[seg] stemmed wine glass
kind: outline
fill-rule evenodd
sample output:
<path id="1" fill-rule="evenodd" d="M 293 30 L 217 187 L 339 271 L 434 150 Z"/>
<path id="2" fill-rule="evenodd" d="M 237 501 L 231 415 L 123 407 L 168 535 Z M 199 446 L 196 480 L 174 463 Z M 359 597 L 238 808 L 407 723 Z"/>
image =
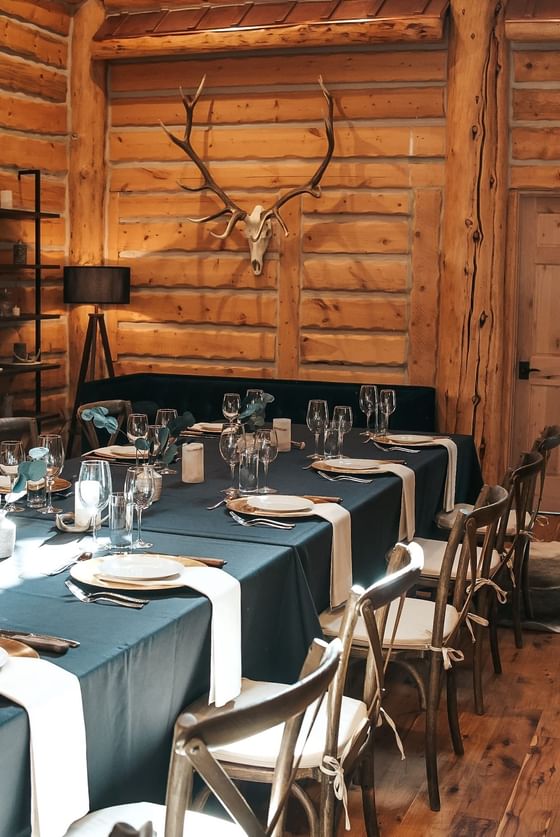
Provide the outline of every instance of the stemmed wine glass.
<path id="1" fill-rule="evenodd" d="M 320 459 L 321 457 L 318 451 L 320 436 L 328 425 L 329 418 L 328 415 L 328 405 L 326 400 L 316 399 L 312 399 L 308 403 L 306 418 L 307 428 L 314 434 L 315 440 L 315 452 L 307 457 L 313 459 Z"/>
<path id="2" fill-rule="evenodd" d="M 131 545 L 132 550 L 138 548 L 143 549 L 150 548 L 153 544 L 142 540 L 141 525 L 142 511 L 150 506 L 153 500 L 154 488 L 154 484 L 152 467 L 148 465 L 140 465 L 128 468 L 125 480 L 124 492 L 137 510 L 138 532 L 137 538 Z"/>
<path id="3" fill-rule="evenodd" d="M 240 406 L 240 395 L 237 393 L 225 393 L 223 397 L 222 406 L 222 412 L 224 417 L 232 424 L 239 414 Z"/>
<path id="4" fill-rule="evenodd" d="M 13 488 L 18 475 L 18 465 L 25 460 L 22 442 L 15 440 L 7 440 L 0 443 L 0 469 L 4 475 L 8 477 L 10 484 L 10 492 L 13 492 Z M 11 502 L 5 506 L 5 512 L 20 512 L 24 510 L 24 507 L 13 502 Z"/>
<path id="5" fill-rule="evenodd" d="M 148 418 L 146 414 L 140 413 L 132 413 L 128 416 L 127 423 L 127 436 L 130 443 L 134 445 L 137 439 L 147 439 L 148 435 Z M 136 465 L 138 465 L 138 451 L 136 448 Z"/>
<path id="6" fill-rule="evenodd" d="M 58 434 L 42 434 L 39 438 L 39 445 L 47 449 L 47 453 L 45 457 L 46 465 L 47 506 L 39 511 L 44 514 L 55 514 L 61 512 L 61 508 L 52 506 L 52 491 L 55 478 L 61 473 L 64 464 L 65 454 L 61 436 Z"/>
<path id="7" fill-rule="evenodd" d="M 373 385 L 363 385 L 360 387 L 359 398 L 359 405 L 361 410 L 366 416 L 366 432 L 362 435 L 370 436 L 370 419 L 372 415 L 376 416 L 374 432 L 377 430 L 377 412 L 379 404 L 378 391 L 377 386 Z"/>
<path id="8" fill-rule="evenodd" d="M 112 479 L 108 461 L 94 460 L 81 463 L 77 487 L 79 498 L 90 516 L 92 532 L 92 553 L 98 549 L 97 533 L 97 520 L 100 513 L 107 507 L 112 490 Z"/>
<path id="9" fill-rule="evenodd" d="M 160 425 L 166 427 L 177 418 L 178 414 L 176 409 L 170 408 L 158 409 L 156 416 L 156 425 Z M 171 468 L 164 463 L 160 470 L 161 475 L 168 475 L 175 474 L 176 470 Z"/>
<path id="10" fill-rule="evenodd" d="M 344 435 L 351 430 L 353 422 L 353 414 L 351 406 L 335 406 L 333 413 L 333 425 L 338 428 L 339 438 L 339 456 L 342 457 L 343 453 L 343 443 Z"/>
<path id="11" fill-rule="evenodd" d="M 161 445 L 159 433 L 163 426 L 159 424 L 148 425 L 148 435 L 147 439 L 150 445 L 150 454 L 153 458 L 154 464 L 160 452 Z M 155 463 L 153 467 L 157 467 Z"/>
<path id="12" fill-rule="evenodd" d="M 231 497 L 237 495 L 237 490 L 234 485 L 235 467 L 239 462 L 244 434 L 243 427 L 239 424 L 231 424 L 224 428 L 221 433 L 219 443 L 219 450 L 220 454 L 226 463 L 230 466 L 232 485 L 225 490 L 226 496 Z"/>
<path id="13" fill-rule="evenodd" d="M 394 389 L 382 389 L 380 392 L 380 406 L 383 419 L 383 426 L 380 430 L 382 435 L 386 435 L 389 429 L 389 417 L 395 412 L 396 406 L 396 394 Z"/>
<path id="14" fill-rule="evenodd" d="M 264 486 L 258 489 L 258 494 L 265 494 L 276 493 L 276 489 L 268 487 L 268 471 L 270 463 L 276 459 L 278 452 L 278 442 L 276 430 L 272 429 L 262 429 L 257 432 L 257 442 L 259 449 L 259 456 L 260 460 L 263 464 L 264 478 Z"/>

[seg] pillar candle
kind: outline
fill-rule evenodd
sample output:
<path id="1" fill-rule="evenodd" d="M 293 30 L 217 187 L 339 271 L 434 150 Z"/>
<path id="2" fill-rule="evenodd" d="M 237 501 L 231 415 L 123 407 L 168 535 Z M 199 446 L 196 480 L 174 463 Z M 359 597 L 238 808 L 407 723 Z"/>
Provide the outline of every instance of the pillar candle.
<path id="1" fill-rule="evenodd" d="M 273 429 L 276 430 L 278 442 L 278 451 L 284 452 L 291 450 L 291 419 L 287 418 L 275 418 L 273 421 Z"/>
<path id="2" fill-rule="evenodd" d="M 186 483 L 199 483 L 204 481 L 204 448 L 202 443 L 191 443 L 182 445 L 182 481 Z"/>
<path id="3" fill-rule="evenodd" d="M 81 528 L 82 527 L 86 528 L 90 526 L 91 522 L 92 514 L 90 510 L 84 503 L 80 495 L 80 482 L 75 483 L 75 489 L 74 493 L 75 499 L 74 525 Z M 92 480 L 86 480 L 87 497 L 92 500 L 93 505 L 95 505 L 99 496 L 100 486 L 98 481 Z M 100 519 L 100 514 L 97 515 L 97 524 L 99 527 Z"/>

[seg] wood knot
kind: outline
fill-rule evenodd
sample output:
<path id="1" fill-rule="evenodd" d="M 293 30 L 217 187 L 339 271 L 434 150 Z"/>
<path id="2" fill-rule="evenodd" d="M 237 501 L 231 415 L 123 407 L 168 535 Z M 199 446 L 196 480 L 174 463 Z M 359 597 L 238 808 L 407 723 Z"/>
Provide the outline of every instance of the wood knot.
<path id="1" fill-rule="evenodd" d="M 488 317 L 484 310 L 482 311 L 479 319 L 479 323 L 480 327 L 483 327 Z"/>
<path id="2" fill-rule="evenodd" d="M 475 230 L 472 237 L 474 242 L 476 243 L 480 242 L 482 237 L 480 231 L 481 230 Z"/>

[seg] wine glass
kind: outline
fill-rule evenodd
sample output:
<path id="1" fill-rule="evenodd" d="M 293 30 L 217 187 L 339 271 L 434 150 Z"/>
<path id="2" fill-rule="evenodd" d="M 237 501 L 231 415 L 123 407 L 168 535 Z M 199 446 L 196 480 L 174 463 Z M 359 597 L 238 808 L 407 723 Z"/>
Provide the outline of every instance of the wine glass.
<path id="1" fill-rule="evenodd" d="M 343 443 L 344 435 L 352 429 L 353 417 L 352 408 L 349 406 L 335 406 L 333 413 L 333 424 L 338 428 L 339 436 L 339 456 L 342 457 L 343 453 Z"/>
<path id="2" fill-rule="evenodd" d="M 395 412 L 396 406 L 396 394 L 394 389 L 382 389 L 380 392 L 380 405 L 383 422 L 382 420 L 383 427 L 379 429 L 383 435 L 387 435 L 389 428 L 389 417 Z"/>
<path id="3" fill-rule="evenodd" d="M 271 488 L 267 486 L 268 478 L 268 471 L 270 463 L 276 459 L 278 452 L 278 442 L 276 430 L 272 429 L 262 429 L 257 432 L 257 443 L 259 447 L 259 456 L 260 460 L 263 464 L 264 478 L 264 486 L 258 489 L 258 494 L 265 494 L 276 493 L 276 489 Z"/>
<path id="4" fill-rule="evenodd" d="M 25 459 L 23 448 L 21 441 L 13 440 L 1 441 L 0 448 L 0 469 L 4 475 L 8 477 L 10 485 L 10 492 L 13 492 L 13 488 L 18 475 L 18 467 Z M 24 510 L 24 507 L 13 502 L 5 505 L 5 512 L 20 512 Z"/>
<path id="5" fill-rule="evenodd" d="M 58 507 L 53 507 L 52 502 L 52 491 L 55 478 L 61 473 L 64 464 L 65 454 L 61 436 L 58 434 L 42 434 L 39 438 L 39 446 L 43 447 L 47 449 L 47 453 L 45 457 L 46 465 L 47 506 L 39 511 L 44 514 L 56 514 L 63 510 Z"/>
<path id="6" fill-rule="evenodd" d="M 145 549 L 150 548 L 153 544 L 142 540 L 141 525 L 142 511 L 150 506 L 153 500 L 154 488 L 154 484 L 152 467 L 148 465 L 139 465 L 127 469 L 124 490 L 126 496 L 130 499 L 137 511 L 138 531 L 137 539 L 131 545 L 131 549 Z"/>
<path id="7" fill-rule="evenodd" d="M 232 485 L 224 490 L 227 496 L 232 497 L 236 495 L 237 491 L 234 485 L 235 467 L 239 462 L 244 433 L 242 426 L 238 424 L 231 424 L 223 429 L 220 436 L 219 445 L 219 450 L 220 454 L 226 463 L 230 466 Z"/>
<path id="8" fill-rule="evenodd" d="M 379 402 L 377 385 L 361 385 L 359 393 L 359 405 L 361 410 L 366 416 L 366 432 L 362 435 L 370 436 L 370 421 L 371 415 L 375 415 L 377 419 L 377 413 Z M 377 428 L 377 420 L 375 422 L 375 431 Z"/>
<path id="9" fill-rule="evenodd" d="M 81 463 L 77 485 L 78 495 L 83 505 L 89 514 L 91 521 L 93 543 L 92 544 L 92 553 L 98 549 L 97 533 L 97 520 L 100 513 L 107 507 L 112 490 L 112 479 L 108 461 L 94 460 Z"/>
<path id="10" fill-rule="evenodd" d="M 159 433 L 163 426 L 159 424 L 148 425 L 148 435 L 147 439 L 150 446 L 150 455 L 153 456 L 153 461 L 155 461 L 160 452 L 161 446 Z"/>
<path id="11" fill-rule="evenodd" d="M 162 427 L 166 427 L 177 418 L 178 414 L 176 409 L 170 408 L 163 408 L 157 410 L 156 417 L 156 425 L 161 425 Z M 163 463 L 163 467 L 158 470 L 163 475 L 176 474 L 176 470 Z"/>
<path id="12" fill-rule="evenodd" d="M 240 406 L 240 395 L 237 393 L 225 393 L 223 397 L 222 406 L 222 412 L 224 417 L 232 424 L 239 414 Z"/>
<path id="13" fill-rule="evenodd" d="M 146 414 L 140 413 L 132 413 L 128 416 L 127 423 L 127 436 L 130 443 L 134 445 L 137 439 L 147 439 L 148 435 L 148 418 Z M 136 465 L 138 465 L 138 451 L 136 448 Z"/>
<path id="14" fill-rule="evenodd" d="M 329 419 L 328 414 L 328 405 L 326 400 L 316 399 L 312 399 L 308 403 L 306 418 L 307 428 L 314 434 L 315 442 L 315 452 L 307 457 L 313 459 L 320 459 L 321 457 L 318 451 L 319 441 L 320 434 L 324 431 L 328 424 Z"/>

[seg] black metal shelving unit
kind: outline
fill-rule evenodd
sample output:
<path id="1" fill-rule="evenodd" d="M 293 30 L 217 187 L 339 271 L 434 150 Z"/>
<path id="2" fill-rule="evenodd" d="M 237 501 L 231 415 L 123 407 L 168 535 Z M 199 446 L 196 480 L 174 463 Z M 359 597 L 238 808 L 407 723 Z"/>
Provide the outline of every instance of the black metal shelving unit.
<path id="1" fill-rule="evenodd" d="M 0 208 L 0 220 L 11 220 L 32 221 L 34 225 L 34 260 L 32 264 L 0 264 L 0 274 L 5 276 L 30 271 L 34 274 L 34 310 L 17 315 L 0 316 L 0 324 L 13 325 L 19 322 L 35 322 L 34 332 L 35 342 L 34 354 L 42 352 L 42 321 L 60 318 L 55 314 L 43 314 L 42 309 L 42 281 L 44 271 L 58 269 L 59 265 L 42 264 L 41 221 L 45 219 L 61 217 L 56 213 L 41 211 L 41 173 L 39 169 L 24 169 L 18 171 L 18 179 L 29 176 L 34 178 L 34 209 Z M 35 415 L 39 422 L 52 416 L 42 412 L 41 406 L 42 390 L 41 373 L 46 370 L 59 368 L 60 364 L 52 362 L 41 362 L 29 364 L 10 362 L 2 363 L 0 360 L 0 376 L 10 376 L 26 373 L 35 375 Z"/>

